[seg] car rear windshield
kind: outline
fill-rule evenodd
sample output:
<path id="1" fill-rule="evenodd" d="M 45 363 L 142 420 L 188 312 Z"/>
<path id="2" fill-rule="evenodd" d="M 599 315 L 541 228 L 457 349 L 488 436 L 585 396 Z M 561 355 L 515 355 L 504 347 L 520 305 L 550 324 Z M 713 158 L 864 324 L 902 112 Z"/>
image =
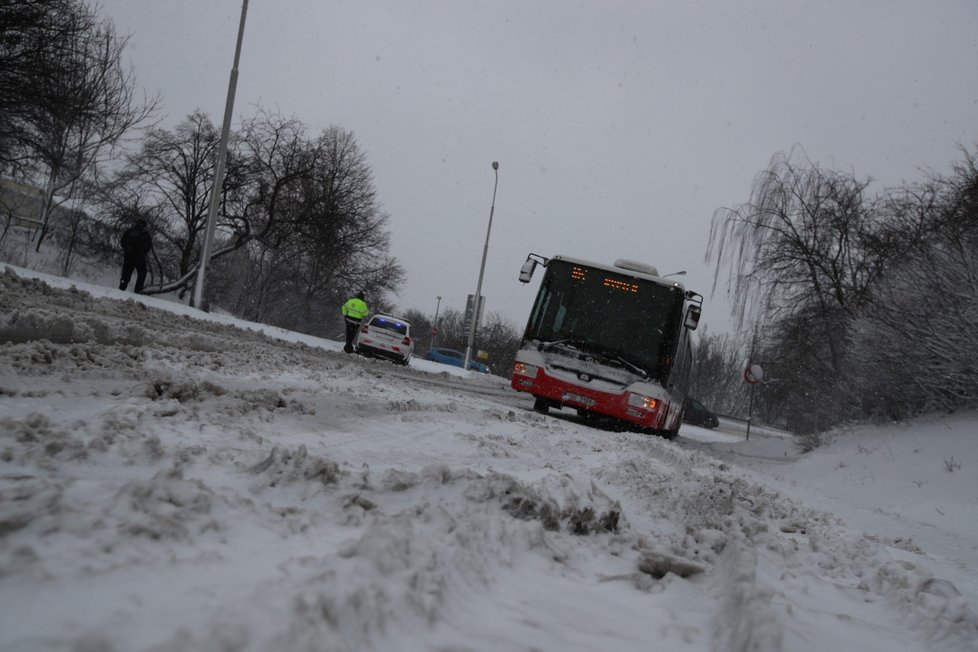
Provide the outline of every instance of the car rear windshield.
<path id="1" fill-rule="evenodd" d="M 383 317 L 374 317 L 371 321 L 371 325 L 376 327 L 395 332 L 401 335 L 408 335 L 408 324 L 402 321 L 400 321 Z"/>

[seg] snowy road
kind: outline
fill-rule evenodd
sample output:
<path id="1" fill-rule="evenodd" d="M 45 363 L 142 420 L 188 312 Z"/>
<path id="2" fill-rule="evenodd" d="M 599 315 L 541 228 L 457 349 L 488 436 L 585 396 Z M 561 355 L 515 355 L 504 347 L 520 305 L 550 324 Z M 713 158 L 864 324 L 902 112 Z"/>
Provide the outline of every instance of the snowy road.
<path id="1" fill-rule="evenodd" d="M 734 650 L 907 650 L 978 650 L 978 547 L 972 527 L 960 531 L 867 509 L 875 521 L 855 524 L 838 494 L 794 481 L 791 470 L 805 463 L 781 438 L 759 435 L 745 448 L 736 433 L 685 427 L 676 443 L 632 433 L 596 431 L 574 421 L 537 415 L 497 377 L 443 375 L 422 360 L 408 369 L 339 353 L 340 344 L 268 330 L 270 337 L 225 318 L 192 319 L 193 311 L 158 300 L 120 301 L 114 289 L 83 292 L 55 288 L 6 272 L 0 285 L 0 650 Z"/>

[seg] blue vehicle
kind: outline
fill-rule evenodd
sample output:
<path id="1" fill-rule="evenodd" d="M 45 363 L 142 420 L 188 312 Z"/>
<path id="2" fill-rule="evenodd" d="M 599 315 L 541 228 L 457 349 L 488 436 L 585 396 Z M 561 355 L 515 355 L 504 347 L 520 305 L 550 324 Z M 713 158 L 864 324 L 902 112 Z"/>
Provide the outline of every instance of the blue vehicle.
<path id="1" fill-rule="evenodd" d="M 451 365 L 459 367 L 463 367 L 465 357 L 464 353 L 454 349 L 440 348 L 436 347 L 429 350 L 425 356 L 426 360 L 433 361 L 438 363 Z M 472 359 L 469 363 L 469 369 L 483 373 L 489 374 L 489 366 L 478 360 Z"/>

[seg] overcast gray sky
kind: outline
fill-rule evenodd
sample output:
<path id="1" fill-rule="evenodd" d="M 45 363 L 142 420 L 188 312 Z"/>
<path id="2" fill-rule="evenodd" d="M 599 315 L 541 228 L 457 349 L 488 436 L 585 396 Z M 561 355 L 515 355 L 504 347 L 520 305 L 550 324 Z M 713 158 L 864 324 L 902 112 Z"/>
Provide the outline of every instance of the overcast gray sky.
<path id="1" fill-rule="evenodd" d="M 718 331 L 728 323 L 724 301 L 708 298 L 713 273 L 703 260 L 713 211 L 746 201 L 752 180 L 777 152 L 801 145 L 813 161 L 889 185 L 920 178 L 921 167 L 944 172 L 959 157 L 956 144 L 978 144 L 978 3 L 974 0 L 785 1 L 523 0 L 250 0 L 235 105 L 235 122 L 262 106 L 297 118 L 316 130 L 332 125 L 353 131 L 374 173 L 379 200 L 389 217 L 394 252 L 408 273 L 398 305 L 433 313 L 440 294 L 443 307 L 463 308 L 466 295 L 475 291 L 493 192 L 492 160 L 500 161 L 498 191 L 483 290 L 488 308 L 523 326 L 537 283 L 518 284 L 517 271 L 528 253 L 563 254 L 608 263 L 622 257 L 653 263 L 663 273 L 688 269 L 684 284 L 707 295 L 704 320 Z M 198 107 L 221 123 L 241 6 L 240 0 L 101 0 L 103 11 L 131 41 L 128 50 L 140 85 L 162 94 L 168 127 Z"/>

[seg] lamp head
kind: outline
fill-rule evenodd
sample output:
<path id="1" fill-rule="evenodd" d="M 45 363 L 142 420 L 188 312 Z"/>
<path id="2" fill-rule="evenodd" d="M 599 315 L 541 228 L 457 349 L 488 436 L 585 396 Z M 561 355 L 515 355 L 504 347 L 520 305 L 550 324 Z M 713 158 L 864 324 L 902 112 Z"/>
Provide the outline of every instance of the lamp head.
<path id="1" fill-rule="evenodd" d="M 493 170 L 498 170 L 499 164 L 497 161 L 493 161 L 491 165 Z"/>

